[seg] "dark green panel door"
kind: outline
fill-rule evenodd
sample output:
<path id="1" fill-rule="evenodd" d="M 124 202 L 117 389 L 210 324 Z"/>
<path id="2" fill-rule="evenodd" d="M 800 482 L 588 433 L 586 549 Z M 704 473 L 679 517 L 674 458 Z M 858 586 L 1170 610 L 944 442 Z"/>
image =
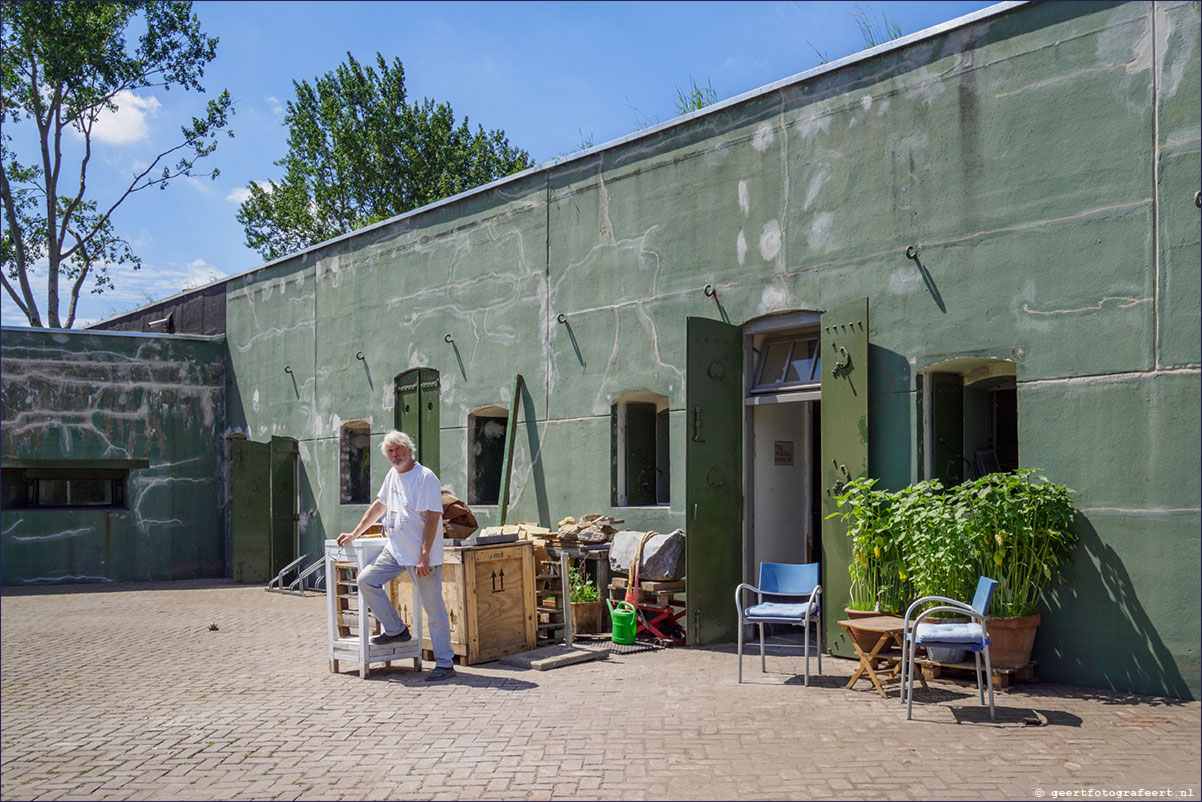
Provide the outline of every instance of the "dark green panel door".
<path id="1" fill-rule="evenodd" d="M 296 439 L 281 437 L 272 437 L 270 445 L 271 525 L 271 573 L 272 577 L 299 556 L 297 472 L 298 446 Z"/>
<path id="2" fill-rule="evenodd" d="M 821 582 L 823 590 L 823 632 L 828 650 L 833 654 L 849 657 L 856 656 L 845 634 L 837 624 L 849 599 L 851 550 L 844 525 L 827 517 L 837 509 L 832 496 L 850 479 L 868 475 L 868 299 L 862 298 L 830 310 L 822 315 L 820 339 L 821 367 L 821 467 L 822 485 Z"/>
<path id="3" fill-rule="evenodd" d="M 686 427 L 686 501 L 687 642 L 692 645 L 734 641 L 737 626 L 733 592 L 742 579 L 742 415 L 743 399 L 742 362 L 742 336 L 739 328 L 713 319 L 687 318 Z"/>
<path id="4" fill-rule="evenodd" d="M 231 495 L 232 561 L 233 579 L 238 582 L 253 583 L 265 583 L 271 576 L 271 535 L 270 448 L 269 444 L 240 439 L 231 439 Z"/>
<path id="5" fill-rule="evenodd" d="M 957 485 L 965 480 L 964 436 L 964 396 L 963 377 L 958 374 L 935 373 L 928 375 L 927 380 L 931 382 L 931 412 L 932 440 L 931 444 L 933 476 L 949 487 Z"/>
<path id="6" fill-rule="evenodd" d="M 416 444 L 418 461 L 438 475 L 440 469 L 439 444 L 439 372 L 431 368 L 417 368 L 398 375 L 395 380 L 395 422 L 396 428 L 410 435 Z"/>

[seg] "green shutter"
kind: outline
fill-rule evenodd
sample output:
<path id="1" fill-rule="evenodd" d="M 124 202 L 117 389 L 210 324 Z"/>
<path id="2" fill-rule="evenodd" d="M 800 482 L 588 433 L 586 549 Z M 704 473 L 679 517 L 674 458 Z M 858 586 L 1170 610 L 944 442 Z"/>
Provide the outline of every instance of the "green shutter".
<path id="1" fill-rule="evenodd" d="M 440 466 L 439 440 L 440 414 L 439 391 L 440 387 L 439 372 L 431 368 L 417 368 L 405 372 L 397 376 L 394 383 L 395 401 L 394 416 L 396 429 L 411 435 L 416 447 L 418 461 L 435 473 L 439 474 Z"/>
<path id="2" fill-rule="evenodd" d="M 742 338 L 740 329 L 714 319 L 687 318 L 686 423 L 686 500 L 687 642 L 692 645 L 734 641 L 737 626 L 734 602 L 734 590 L 742 580 L 743 527 L 742 522 L 742 409 L 743 405 Z"/>
<path id="3" fill-rule="evenodd" d="M 270 444 L 271 565 L 270 570 L 271 578 L 299 556 L 297 471 L 298 445 L 296 440 L 284 437 L 272 437 Z"/>
<path id="4" fill-rule="evenodd" d="M 253 583 L 265 583 L 270 577 L 271 558 L 270 449 L 269 444 L 233 438 L 230 442 L 231 452 L 231 496 L 232 558 L 233 578 L 236 582 Z"/>
<path id="5" fill-rule="evenodd" d="M 655 445 L 655 456 L 657 472 L 656 491 L 656 504 L 670 504 L 670 446 L 669 429 L 670 421 L 669 410 L 665 408 L 656 414 Z"/>
<path id="6" fill-rule="evenodd" d="M 964 441 L 964 397 L 963 378 L 958 374 L 934 373 L 927 376 L 931 384 L 932 466 L 933 473 L 931 478 L 937 478 L 946 486 L 950 487 L 961 483 L 964 479 L 965 464 L 963 459 Z"/>
<path id="7" fill-rule="evenodd" d="M 823 592 L 823 634 L 829 651 L 839 656 L 854 657 L 854 651 L 842 629 L 837 624 L 849 599 L 851 550 L 844 525 L 826 517 L 837 509 L 832 496 L 847 480 L 868 475 L 868 298 L 861 298 L 830 310 L 822 315 L 820 336 L 821 372 L 821 462 L 822 492 L 821 581 Z"/>
<path id="8" fill-rule="evenodd" d="M 639 402 L 626 403 L 625 472 L 625 488 L 628 506 L 648 506 L 656 504 L 656 417 L 655 404 Z"/>

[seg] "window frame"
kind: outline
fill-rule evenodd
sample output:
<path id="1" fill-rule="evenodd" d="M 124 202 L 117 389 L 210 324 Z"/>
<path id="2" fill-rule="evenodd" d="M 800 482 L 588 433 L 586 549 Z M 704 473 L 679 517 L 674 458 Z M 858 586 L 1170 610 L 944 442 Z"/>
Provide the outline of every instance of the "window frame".
<path id="1" fill-rule="evenodd" d="M 752 375 L 752 382 L 749 394 L 768 394 L 801 389 L 811 389 L 820 387 L 822 358 L 820 350 L 820 340 L 818 330 L 775 335 L 765 338 L 758 349 L 753 349 L 756 359 Z M 805 379 L 794 381 L 787 380 L 789 370 L 797 360 L 792 358 L 798 343 L 812 343 L 812 349 L 806 360 L 809 364 L 808 374 Z M 780 381 L 764 382 L 762 374 L 768 363 L 768 358 L 772 349 L 783 344 L 788 344 L 788 350 L 781 366 Z"/>
<path id="2" fill-rule="evenodd" d="M 652 391 L 633 391 L 620 396 L 611 403 L 611 503 L 612 507 L 654 509 L 671 507 L 671 415 L 668 396 Z M 655 455 L 652 467 L 655 478 L 653 493 L 654 499 L 651 503 L 631 503 L 627 468 L 630 457 L 628 415 L 632 404 L 655 406 L 651 416 L 651 449 Z"/>
<path id="3" fill-rule="evenodd" d="M 508 433 L 510 411 L 507 406 L 500 404 L 489 404 L 468 412 L 465 433 L 467 452 L 465 461 L 467 476 L 467 503 L 471 506 L 497 506 L 501 503 L 500 492 L 504 469 L 505 443 Z M 483 425 L 477 433 L 477 423 L 480 419 L 499 421 L 504 430 L 498 440 L 501 453 L 495 478 L 496 498 L 492 500 L 491 493 L 486 496 L 481 491 L 493 489 L 493 477 L 487 477 L 487 486 L 481 489 L 479 480 L 482 475 L 478 468 L 480 456 L 476 450 L 477 442 L 484 442 L 477 436 L 483 433 Z M 496 461 L 494 454 L 490 461 Z"/>
<path id="4" fill-rule="evenodd" d="M 6 503 L 4 510 L 109 510 L 128 509 L 128 498 L 129 468 L 69 468 L 59 467 L 49 468 L 4 466 L 7 483 L 16 483 L 20 488 L 13 495 L 14 504 Z M 71 482 L 108 482 L 106 501 L 97 503 L 85 502 L 47 503 L 43 497 L 42 482 L 61 481 L 67 482 L 67 495 L 71 495 Z"/>
<path id="5" fill-rule="evenodd" d="M 372 459 L 371 426 L 371 419 L 352 419 L 342 423 L 339 429 L 339 496 L 341 505 L 357 505 L 370 504 L 373 498 L 371 476 Z M 349 442 L 350 438 L 366 434 L 367 442 L 362 451 L 366 464 L 365 496 L 361 499 L 353 498 L 351 482 Z"/>

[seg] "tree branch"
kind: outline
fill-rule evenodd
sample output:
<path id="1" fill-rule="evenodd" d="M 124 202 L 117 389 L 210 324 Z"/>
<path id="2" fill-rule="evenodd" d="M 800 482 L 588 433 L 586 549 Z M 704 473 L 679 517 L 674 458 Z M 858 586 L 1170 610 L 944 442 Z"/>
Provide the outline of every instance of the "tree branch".
<path id="1" fill-rule="evenodd" d="M 29 285 L 27 273 L 27 255 L 23 230 L 16 212 L 14 198 L 5 165 L 0 160 L 0 195 L 3 199 L 5 214 L 13 240 L 18 280 L 24 299 L 24 304 L 14 293 L 6 278 L 0 273 L 6 287 L 33 326 L 42 326 L 35 299 Z"/>

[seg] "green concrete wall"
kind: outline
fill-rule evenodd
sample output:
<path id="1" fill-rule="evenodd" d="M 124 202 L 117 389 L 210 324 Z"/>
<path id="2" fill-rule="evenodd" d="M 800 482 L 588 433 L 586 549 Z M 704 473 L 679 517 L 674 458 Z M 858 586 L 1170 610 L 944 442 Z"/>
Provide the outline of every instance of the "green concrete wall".
<path id="1" fill-rule="evenodd" d="M 225 573 L 223 547 L 224 488 L 221 434 L 225 424 L 224 345 L 221 339 L 4 329 L 0 339 L 3 373 L 0 382 L 0 451 L 5 465 L 89 468 L 132 465 L 129 474 L 124 508 L 6 509 L 0 512 L 2 579 L 4 585 L 81 582 L 142 581 L 220 576 Z"/>
<path id="2" fill-rule="evenodd" d="M 365 507 L 338 503 L 338 432 L 341 420 L 369 418 L 376 439 L 393 424 L 392 378 L 409 367 L 430 366 L 442 372 L 441 478 L 458 496 L 467 493 L 467 414 L 487 404 L 508 405 L 513 373 L 525 376 L 510 518 L 552 524 L 564 515 L 597 512 L 623 517 L 635 529 L 684 527 L 685 318 L 720 317 L 739 324 L 788 310 L 822 310 L 864 295 L 870 302 L 870 470 L 893 488 L 921 478 L 915 371 L 950 358 L 994 355 L 1017 363 L 1021 462 L 1079 490 L 1081 542 L 1069 573 L 1050 596 L 1036 655 L 1043 678 L 1183 696 L 1199 695 L 1199 211 L 1199 7 L 1198 3 L 1025 5 L 899 49 L 754 93 L 747 99 L 550 166 L 268 266 L 231 283 L 227 312 L 232 375 L 231 425 L 258 440 L 277 433 L 301 440 L 303 546 L 311 550 L 357 521 Z M 620 395 L 638 389 L 667 395 L 672 413 L 672 505 L 665 508 L 611 508 L 609 406 Z M 387 467 L 376 458 L 373 483 Z"/>
<path id="3" fill-rule="evenodd" d="M 369 420 L 375 446 L 394 421 L 393 377 L 416 366 L 440 371 L 440 478 L 457 496 L 468 498 L 469 414 L 485 406 L 521 406 L 509 518 L 551 525 L 568 514 L 611 513 L 637 530 L 685 528 L 686 318 L 711 316 L 739 325 L 789 311 L 822 311 L 865 296 L 869 299 L 869 471 L 894 489 L 924 477 L 917 372 L 950 359 L 986 356 L 1014 361 L 1017 372 L 1020 462 L 1078 490 L 1080 543 L 1065 577 L 1049 593 L 1035 656 L 1045 679 L 1197 698 L 1200 688 L 1200 285 L 1199 281 L 1200 27 L 1198 2 L 1025 4 L 868 57 L 847 60 L 267 265 L 227 282 L 225 344 L 173 338 L 113 338 L 4 331 L 4 458 L 148 459 L 136 473 L 137 503 L 126 513 L 3 513 L 4 582 L 228 575 L 222 437 L 292 437 L 300 441 L 301 549 L 316 554 L 322 541 L 354 526 L 367 506 L 340 503 L 339 434 L 344 421 Z M 670 407 L 671 505 L 611 508 L 611 405 L 635 390 L 664 394 Z M 372 480 L 377 487 L 388 465 L 373 449 Z M 496 521 L 496 506 L 475 506 L 483 525 Z M 526 380 L 519 398 L 510 398 L 515 372 Z"/>

